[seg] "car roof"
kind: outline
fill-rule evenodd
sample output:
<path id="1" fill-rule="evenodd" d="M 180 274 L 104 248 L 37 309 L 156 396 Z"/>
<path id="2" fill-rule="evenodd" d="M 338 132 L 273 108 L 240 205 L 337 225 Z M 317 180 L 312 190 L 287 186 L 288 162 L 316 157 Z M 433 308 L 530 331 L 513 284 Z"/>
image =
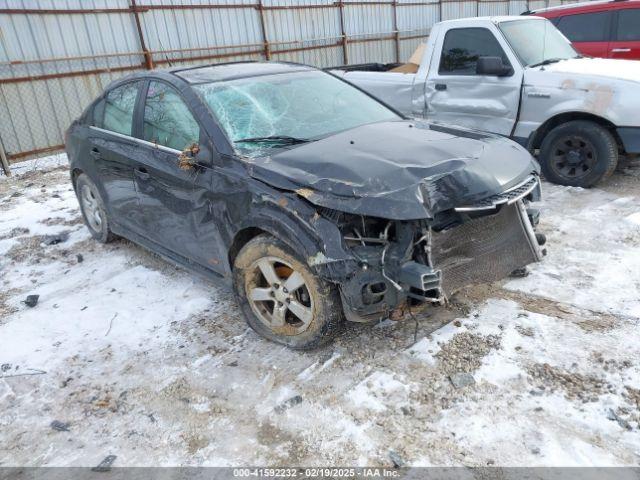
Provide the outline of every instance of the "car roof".
<path id="1" fill-rule="evenodd" d="M 190 84 L 207 83 L 267 75 L 318 70 L 314 68 L 306 65 L 287 62 L 233 62 L 218 64 L 202 65 L 191 67 L 170 69 L 168 72 L 179 77 Z"/>
<path id="2" fill-rule="evenodd" d="M 487 21 L 494 23 L 500 23 L 512 21 L 523 20 L 522 16 L 516 15 L 509 16 L 493 16 L 475 17 L 471 17 L 456 19 L 448 20 L 441 22 L 444 24 L 462 24 L 467 23 L 471 20 L 476 21 L 480 20 Z M 540 17 L 540 20 L 544 20 L 544 18 Z"/>
<path id="3" fill-rule="evenodd" d="M 525 14 L 558 14 L 556 15 L 565 14 L 575 11 L 603 10 L 602 6 L 609 7 L 605 9 L 611 9 L 624 8 L 630 5 L 640 7 L 640 0 L 599 0 L 595 1 L 591 1 L 567 4 L 539 9 L 532 10 L 524 13 Z"/>

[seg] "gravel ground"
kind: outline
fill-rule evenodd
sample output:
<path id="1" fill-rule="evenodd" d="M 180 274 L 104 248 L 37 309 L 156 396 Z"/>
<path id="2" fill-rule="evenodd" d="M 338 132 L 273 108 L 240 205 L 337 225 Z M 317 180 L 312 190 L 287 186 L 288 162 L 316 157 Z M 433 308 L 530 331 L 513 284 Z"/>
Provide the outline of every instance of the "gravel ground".
<path id="1" fill-rule="evenodd" d="M 640 166 L 630 164 L 598 189 L 586 190 L 545 185 L 541 230 L 547 234 L 549 255 L 527 277 L 466 289 L 455 296 L 447 307 L 432 308 L 419 318 L 370 326 L 349 325 L 335 343 L 316 352 L 296 353 L 263 340 L 246 327 L 231 293 L 169 264 L 123 239 L 105 246 L 92 241 L 81 221 L 65 167 L 25 172 L 0 184 L 0 466 L 96 466 L 106 455 L 116 455 L 115 465 L 348 465 L 391 466 L 399 461 L 409 465 L 639 465 L 640 459 L 640 206 L 638 200 Z M 37 306 L 30 308 L 22 302 L 29 295 L 39 295 Z"/>

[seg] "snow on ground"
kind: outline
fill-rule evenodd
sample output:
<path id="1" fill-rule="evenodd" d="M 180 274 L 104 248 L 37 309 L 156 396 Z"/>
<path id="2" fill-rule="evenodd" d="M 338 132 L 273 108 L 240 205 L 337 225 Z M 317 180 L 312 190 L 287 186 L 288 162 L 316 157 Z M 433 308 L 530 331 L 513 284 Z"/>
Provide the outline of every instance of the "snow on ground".
<path id="1" fill-rule="evenodd" d="M 411 465 L 639 465 L 640 459 L 640 204 L 638 197 L 640 167 L 620 172 L 598 189 L 585 190 L 546 185 L 541 228 L 548 236 L 548 256 L 525 278 L 466 289 L 454 298 L 449 307 L 434 308 L 419 317 L 416 338 L 414 321 L 384 322 L 375 326 L 349 325 L 333 345 L 311 353 L 294 352 L 263 340 L 246 327 L 230 291 L 168 264 L 124 239 L 105 246 L 93 242 L 82 224 L 63 156 L 18 170 L 16 176 L 0 181 L 0 465 L 96 466 L 109 453 L 118 456 L 114 465 L 392 465 L 391 455 Z M 38 305 L 31 309 L 21 302 L 29 294 L 40 294 Z M 50 424 L 56 420 L 68 425 L 68 431 L 56 431 Z M 62 235 L 60 243 L 48 245 L 56 235 Z"/>

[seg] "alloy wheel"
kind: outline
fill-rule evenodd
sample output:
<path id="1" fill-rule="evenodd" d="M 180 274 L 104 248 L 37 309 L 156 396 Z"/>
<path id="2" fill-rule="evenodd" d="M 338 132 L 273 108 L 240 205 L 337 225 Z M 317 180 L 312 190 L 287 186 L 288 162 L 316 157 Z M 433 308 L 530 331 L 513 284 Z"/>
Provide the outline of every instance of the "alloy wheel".
<path id="1" fill-rule="evenodd" d="M 302 274 L 292 268 L 290 264 L 278 257 L 270 256 L 261 258 L 254 262 L 247 273 L 245 286 L 247 297 L 253 311 L 260 321 L 275 333 L 286 335 L 297 335 L 303 332 L 308 328 L 314 317 L 314 304 L 306 282 Z"/>
<path id="2" fill-rule="evenodd" d="M 100 204 L 96 194 L 90 186 L 85 184 L 81 187 L 80 197 L 82 208 L 90 227 L 96 232 L 100 232 L 102 227 L 102 213 Z"/>

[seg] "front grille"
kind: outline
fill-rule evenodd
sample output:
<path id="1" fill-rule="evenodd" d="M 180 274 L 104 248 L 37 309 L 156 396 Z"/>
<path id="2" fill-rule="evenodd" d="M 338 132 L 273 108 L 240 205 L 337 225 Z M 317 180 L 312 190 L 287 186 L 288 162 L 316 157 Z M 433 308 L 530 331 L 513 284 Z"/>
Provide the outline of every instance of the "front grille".
<path id="1" fill-rule="evenodd" d="M 515 269 L 540 260 L 541 256 L 533 231 L 522 202 L 503 206 L 498 213 L 471 220 L 448 230 L 433 233 L 432 242 L 432 260 L 434 268 L 442 270 L 442 286 L 444 293 L 448 296 L 466 285 L 492 282 L 506 277 Z"/>
<path id="2" fill-rule="evenodd" d="M 454 208 L 456 212 L 467 212 L 472 211 L 492 209 L 499 205 L 506 204 L 512 204 L 528 195 L 530 193 L 537 187 L 539 182 L 537 178 L 532 176 L 517 186 L 505 192 L 491 196 L 473 205 Z"/>

